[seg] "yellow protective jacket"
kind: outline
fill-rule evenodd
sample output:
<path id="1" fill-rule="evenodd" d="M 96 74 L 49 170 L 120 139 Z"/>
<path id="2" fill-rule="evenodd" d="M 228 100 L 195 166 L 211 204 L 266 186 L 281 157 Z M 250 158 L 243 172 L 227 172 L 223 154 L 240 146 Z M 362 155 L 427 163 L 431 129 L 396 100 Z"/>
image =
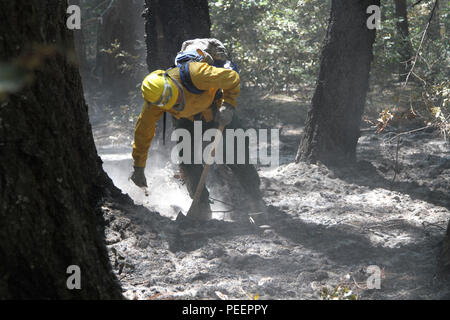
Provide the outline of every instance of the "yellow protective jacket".
<path id="1" fill-rule="evenodd" d="M 180 112 L 173 110 L 167 110 L 176 118 L 187 118 L 193 120 L 193 116 L 202 113 L 203 118 L 208 122 L 212 120 L 212 112 L 208 109 L 212 104 L 217 91 L 223 89 L 223 101 L 234 106 L 237 105 L 236 99 L 240 92 L 240 79 L 238 73 L 229 69 L 217 68 L 202 62 L 191 62 L 189 65 L 189 70 L 192 82 L 199 90 L 206 90 L 200 94 L 193 94 L 183 87 L 185 98 L 185 108 Z M 135 130 L 132 156 L 133 156 L 135 167 L 145 167 L 149 149 L 152 140 L 155 134 L 156 124 L 165 111 L 155 106 L 149 106 L 145 103 L 141 113 L 138 118 Z M 168 70 L 169 76 L 181 83 L 180 75 L 178 67 Z"/>

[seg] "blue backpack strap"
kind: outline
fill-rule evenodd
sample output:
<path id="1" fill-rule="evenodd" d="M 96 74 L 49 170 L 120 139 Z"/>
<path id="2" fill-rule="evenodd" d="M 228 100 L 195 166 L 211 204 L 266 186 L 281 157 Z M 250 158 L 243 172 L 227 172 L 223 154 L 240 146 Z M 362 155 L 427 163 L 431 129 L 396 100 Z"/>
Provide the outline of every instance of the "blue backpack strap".
<path id="1" fill-rule="evenodd" d="M 206 91 L 205 90 L 201 90 L 196 87 L 193 83 L 190 75 L 189 68 L 189 63 L 193 61 L 198 62 L 203 61 L 204 57 L 194 50 L 190 50 L 192 51 L 179 52 L 175 59 L 175 64 L 179 69 L 181 81 L 184 87 L 190 92 L 194 94 L 200 94 Z M 222 68 L 231 69 L 239 73 L 239 71 L 235 63 L 230 60 L 225 61 L 215 61 L 214 66 Z"/>
<path id="2" fill-rule="evenodd" d="M 184 63 L 178 64 L 178 69 L 179 67 L 181 81 L 184 87 L 190 92 L 194 94 L 200 94 L 204 92 L 206 90 L 201 90 L 196 87 L 193 83 L 190 75 L 189 68 L 189 63 L 191 62 L 188 62 Z"/>

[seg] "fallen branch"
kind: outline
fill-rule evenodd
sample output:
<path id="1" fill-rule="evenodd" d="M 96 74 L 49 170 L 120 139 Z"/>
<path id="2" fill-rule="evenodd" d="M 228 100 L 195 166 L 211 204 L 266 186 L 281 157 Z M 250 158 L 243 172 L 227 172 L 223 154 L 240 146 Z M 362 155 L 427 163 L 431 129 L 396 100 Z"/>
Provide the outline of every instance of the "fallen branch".
<path id="1" fill-rule="evenodd" d="M 397 138 L 404 135 L 410 134 L 415 132 L 422 131 L 428 128 L 432 127 L 432 125 L 427 125 L 427 126 L 412 130 L 405 132 L 400 133 L 389 139 L 384 143 L 388 143 Z"/>
<path id="2" fill-rule="evenodd" d="M 423 0 L 419 0 L 417 1 L 409 7 L 410 9 L 421 3 Z"/>

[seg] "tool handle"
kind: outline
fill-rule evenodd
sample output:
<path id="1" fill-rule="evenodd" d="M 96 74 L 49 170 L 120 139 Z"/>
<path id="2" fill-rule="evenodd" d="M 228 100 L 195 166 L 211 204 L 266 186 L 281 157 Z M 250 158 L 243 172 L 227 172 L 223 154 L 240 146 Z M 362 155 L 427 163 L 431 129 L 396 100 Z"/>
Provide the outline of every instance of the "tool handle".
<path id="1" fill-rule="evenodd" d="M 220 125 L 214 139 L 214 143 L 210 154 L 209 155 L 203 170 L 194 195 L 193 201 L 193 205 L 197 203 L 198 203 L 206 181 L 206 178 L 210 168 L 210 164 L 214 155 L 215 155 L 215 150 L 221 139 L 224 128 L 224 126 Z"/>

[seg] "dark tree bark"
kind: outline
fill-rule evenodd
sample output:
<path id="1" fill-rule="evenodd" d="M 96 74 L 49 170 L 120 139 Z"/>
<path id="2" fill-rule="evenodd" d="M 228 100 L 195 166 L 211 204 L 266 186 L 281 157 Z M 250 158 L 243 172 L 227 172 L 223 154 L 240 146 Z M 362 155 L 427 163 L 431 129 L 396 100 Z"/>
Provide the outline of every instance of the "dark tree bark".
<path id="1" fill-rule="evenodd" d="M 78 61 L 79 68 L 81 73 L 87 72 L 88 68 L 88 64 L 87 59 L 85 42 L 84 35 L 82 29 L 80 30 L 76 30 L 74 31 L 74 35 L 76 50 Z"/>
<path id="2" fill-rule="evenodd" d="M 320 161 L 328 165 L 340 165 L 356 160 L 356 147 L 360 132 L 360 124 L 365 104 L 366 95 L 369 84 L 369 75 L 371 63 L 373 57 L 372 50 L 376 32 L 367 28 L 367 20 L 369 16 L 366 11 L 370 5 L 380 5 L 380 0 L 365 0 L 353 1 L 333 0 L 325 44 L 322 53 L 320 70 L 316 90 L 312 100 L 312 106 L 308 114 L 304 135 L 295 161 L 302 160 L 312 162 Z"/>
<path id="3" fill-rule="evenodd" d="M 146 20 L 147 63 L 150 71 L 158 69 L 166 69 L 173 65 L 175 57 L 184 41 L 196 38 L 209 38 L 211 25 L 207 0 L 187 0 L 183 1 L 175 0 L 146 0 L 146 9 L 144 15 Z"/>
<path id="4" fill-rule="evenodd" d="M 111 270 L 102 230 L 103 218 L 97 204 L 104 193 L 113 191 L 112 183 L 103 170 L 94 144 L 80 77 L 77 67 L 73 62 L 74 44 L 73 32 L 66 28 L 66 1 L 43 0 L 39 1 L 16 0 L 0 2 L 0 60 L 15 63 L 15 67 L 33 76 L 26 86 L 0 101 L 0 298 L 5 299 L 74 299 L 103 299 L 122 298 L 121 290 Z M 81 290 L 68 290 L 66 282 L 70 274 L 65 274 L 69 265 L 78 265 L 81 269 Z"/>
<path id="5" fill-rule="evenodd" d="M 443 244 L 441 255 L 441 262 L 442 266 L 448 270 L 450 270 L 450 221 L 448 224 L 446 235 L 444 239 Z"/>
<path id="6" fill-rule="evenodd" d="M 75 47 L 77 55 L 77 59 L 80 72 L 83 76 L 87 73 L 88 69 L 88 65 L 86 48 L 84 35 L 83 30 L 83 28 L 74 31 Z M 81 9 L 81 1 L 79 0 L 71 0 L 67 2 L 71 5 L 76 5 L 80 7 Z"/>
<path id="7" fill-rule="evenodd" d="M 432 41 L 437 40 L 441 38 L 440 16 L 440 9 L 439 0 L 436 0 L 436 3 L 433 16 L 430 23 L 429 32 L 429 36 Z"/>
<path id="8" fill-rule="evenodd" d="M 409 37 L 409 28 L 407 10 L 407 4 L 406 0 L 395 0 L 395 13 L 397 21 L 397 29 L 400 42 L 399 45 L 399 52 L 401 59 L 400 64 L 398 69 L 399 75 L 399 81 L 405 81 L 408 73 L 411 69 L 412 63 L 412 48 L 411 43 Z"/>

